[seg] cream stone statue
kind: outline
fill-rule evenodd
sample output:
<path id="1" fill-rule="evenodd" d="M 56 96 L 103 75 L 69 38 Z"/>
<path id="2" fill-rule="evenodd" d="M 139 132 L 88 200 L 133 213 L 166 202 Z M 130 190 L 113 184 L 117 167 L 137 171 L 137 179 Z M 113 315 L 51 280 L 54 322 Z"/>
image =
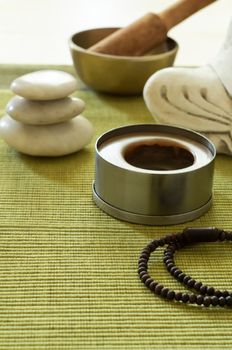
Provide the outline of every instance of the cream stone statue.
<path id="1" fill-rule="evenodd" d="M 170 124 L 179 126 L 189 128 L 202 133 L 209 137 L 215 144 L 218 153 L 222 153 L 232 155 L 232 20 L 231 20 L 225 41 L 217 56 L 206 65 L 198 68 L 166 68 L 156 73 L 149 78 L 144 88 L 144 99 L 147 106 L 151 113 L 159 123 Z"/>

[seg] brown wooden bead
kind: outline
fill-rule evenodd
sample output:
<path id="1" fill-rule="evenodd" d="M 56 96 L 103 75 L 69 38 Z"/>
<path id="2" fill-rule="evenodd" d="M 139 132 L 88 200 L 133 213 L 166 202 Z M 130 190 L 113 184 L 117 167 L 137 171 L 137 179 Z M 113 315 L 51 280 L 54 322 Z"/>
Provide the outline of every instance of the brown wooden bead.
<path id="1" fill-rule="evenodd" d="M 147 262 L 145 261 L 140 261 L 138 265 L 139 267 L 143 267 L 142 266 L 147 268 Z"/>
<path id="2" fill-rule="evenodd" d="M 175 295 L 175 300 L 180 301 L 182 298 L 182 292 L 176 292 Z"/>
<path id="3" fill-rule="evenodd" d="M 181 300 L 183 301 L 181 302 L 187 303 L 189 300 L 189 294 L 185 293 L 183 293 L 182 296 Z"/>
<path id="4" fill-rule="evenodd" d="M 150 290 L 155 291 L 155 287 L 159 284 L 153 280 L 150 284 L 149 286 Z"/>
<path id="5" fill-rule="evenodd" d="M 138 270 L 138 274 L 143 273 L 141 272 L 146 272 L 146 269 L 143 267 L 139 267 Z"/>
<path id="6" fill-rule="evenodd" d="M 200 290 L 200 288 L 202 285 L 202 283 L 200 282 L 196 282 L 194 285 L 194 289 L 199 290 Z"/>
<path id="7" fill-rule="evenodd" d="M 222 296 L 219 298 L 219 303 L 218 303 L 220 307 L 221 305 L 221 307 L 225 306 L 226 302 L 225 298 Z"/>
<path id="8" fill-rule="evenodd" d="M 147 275 L 147 271 L 144 271 L 144 270 L 139 273 L 140 278 L 141 278 L 145 275 Z"/>
<path id="9" fill-rule="evenodd" d="M 222 291 L 222 295 L 225 299 L 228 295 L 229 297 L 229 292 L 227 291 Z"/>
<path id="10" fill-rule="evenodd" d="M 143 249 L 141 253 L 146 252 L 144 253 L 149 253 L 150 256 L 151 251 L 151 247 L 150 249 L 151 245 L 149 243 L 144 249 L 144 251 Z"/>
<path id="11" fill-rule="evenodd" d="M 207 287 L 207 289 L 206 293 L 211 296 L 212 295 L 214 295 L 215 291 L 214 287 L 209 287 L 211 286 Z"/>
<path id="12" fill-rule="evenodd" d="M 168 248 L 170 253 L 173 255 L 174 255 L 174 254 L 176 250 L 177 249 L 173 246 L 169 246 L 169 248 Z"/>
<path id="13" fill-rule="evenodd" d="M 147 274 L 143 274 L 145 275 L 142 275 L 141 279 L 145 284 L 145 281 L 149 278 L 151 277 Z"/>
<path id="14" fill-rule="evenodd" d="M 186 275 L 183 279 L 183 283 L 186 284 L 187 284 L 187 282 L 192 278 L 190 276 Z"/>
<path id="15" fill-rule="evenodd" d="M 168 292 L 169 292 L 169 288 L 165 287 L 161 290 L 161 293 L 160 293 L 162 297 L 166 297 Z"/>
<path id="16" fill-rule="evenodd" d="M 203 303 L 205 307 L 209 307 L 211 303 L 211 298 L 207 296 L 206 295 L 203 299 Z"/>
<path id="17" fill-rule="evenodd" d="M 143 262 L 141 261 L 146 262 L 149 260 L 149 256 L 146 256 L 145 253 L 142 255 L 140 255 L 140 257 L 139 261 Z"/>
<path id="18" fill-rule="evenodd" d="M 141 254 L 146 253 L 150 253 L 150 249 L 148 244 L 141 252 Z"/>
<path id="19" fill-rule="evenodd" d="M 168 258 L 173 259 L 173 253 L 168 251 L 169 252 L 167 252 L 163 255 Z"/>
<path id="20" fill-rule="evenodd" d="M 153 279 L 151 277 L 145 280 L 147 281 L 144 282 L 147 287 L 149 287 L 151 283 L 152 281 L 153 283 Z"/>
<path id="21" fill-rule="evenodd" d="M 191 278 L 192 279 L 188 280 L 187 285 L 189 288 L 192 288 L 194 285 L 196 281 L 195 280 Z"/>
<path id="22" fill-rule="evenodd" d="M 206 285 L 202 285 L 199 290 L 200 293 L 202 294 L 206 294 L 207 288 L 207 286 Z"/>
<path id="23" fill-rule="evenodd" d="M 167 294 L 167 299 L 169 300 L 173 300 L 175 296 L 175 292 L 173 290 L 169 290 Z"/>
<path id="24" fill-rule="evenodd" d="M 218 298 L 222 296 L 222 292 L 219 290 L 215 290 L 214 295 L 218 297 Z"/>
<path id="25" fill-rule="evenodd" d="M 148 259 L 150 254 L 148 251 L 143 251 L 140 256 L 140 258 Z"/>
<path id="26" fill-rule="evenodd" d="M 211 303 L 213 306 L 217 306 L 219 301 L 218 297 L 214 295 L 214 296 L 211 297 Z"/>
<path id="27" fill-rule="evenodd" d="M 152 241 L 147 247 L 149 247 L 150 252 L 151 252 L 155 251 L 158 246 L 158 245 L 156 241 Z"/>
<path id="28" fill-rule="evenodd" d="M 226 305 L 228 306 L 232 306 L 232 297 L 231 296 L 227 296 L 226 299 Z"/>
<path id="29" fill-rule="evenodd" d="M 197 296 L 195 296 L 197 295 L 193 293 L 191 294 L 190 294 L 189 298 L 189 302 L 192 303 L 196 303 Z"/>
<path id="30" fill-rule="evenodd" d="M 198 305 L 201 305 L 203 302 L 204 297 L 201 295 L 197 295 L 196 302 Z"/>
<path id="31" fill-rule="evenodd" d="M 154 291 L 155 291 L 156 294 L 160 294 L 162 289 L 164 288 L 164 286 L 160 284 L 156 284 L 158 285 L 156 286 Z"/>
<path id="32" fill-rule="evenodd" d="M 176 270 L 177 270 L 179 269 L 175 266 L 174 266 L 170 269 L 170 273 L 173 275 Z"/>
<path id="33" fill-rule="evenodd" d="M 231 233 L 229 232 L 225 232 L 225 239 L 230 240 L 231 240 Z"/>
<path id="34" fill-rule="evenodd" d="M 224 231 L 222 231 L 219 236 L 219 240 L 224 241 L 226 236 Z"/>
<path id="35" fill-rule="evenodd" d="M 182 271 L 182 273 L 178 275 L 178 281 L 182 282 L 185 276 L 186 276 Z"/>
<path id="36" fill-rule="evenodd" d="M 178 269 L 174 272 L 173 276 L 177 277 L 176 278 L 183 272 L 179 269 Z"/>
<path id="37" fill-rule="evenodd" d="M 173 261 L 169 256 L 168 258 L 164 258 L 164 260 L 163 260 L 166 265 L 170 263 L 173 263 Z"/>
<path id="38" fill-rule="evenodd" d="M 174 268 L 174 264 L 172 263 L 170 263 L 166 265 L 167 270 L 170 271 L 173 266 Z"/>

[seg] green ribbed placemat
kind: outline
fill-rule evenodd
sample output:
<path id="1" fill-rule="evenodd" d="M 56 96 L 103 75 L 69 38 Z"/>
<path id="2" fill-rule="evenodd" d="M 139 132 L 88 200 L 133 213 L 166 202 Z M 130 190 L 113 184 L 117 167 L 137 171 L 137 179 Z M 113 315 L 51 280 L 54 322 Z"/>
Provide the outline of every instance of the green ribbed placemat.
<path id="1" fill-rule="evenodd" d="M 141 250 L 150 240 L 170 232 L 180 231 L 185 225 L 165 227 L 149 227 L 117 221 L 100 211 L 92 202 L 91 185 L 94 175 L 94 140 L 84 151 L 68 156 L 55 159 L 35 158 L 19 154 L 0 140 L 0 250 L 0 350 L 103 349 L 125 349 L 129 350 L 158 349 L 232 349 L 232 309 L 204 308 L 164 301 L 155 296 L 141 284 L 137 276 L 137 259 Z M 97 94 L 82 87 L 76 94 L 85 101 L 87 107 L 84 114 L 95 126 L 95 138 L 107 130 L 121 125 L 137 123 L 153 123 L 152 119 L 140 97 L 123 98 Z M 176 260 L 180 267 L 193 276 L 217 287 L 232 289 L 232 245 L 224 242 L 198 245 L 180 250 Z M 187 226 L 215 226 L 232 230 L 232 159 L 220 155 L 216 161 L 213 208 L 205 215 Z M 8 66 L 0 66 L 0 114 L 4 112 L 5 105 L 12 95 L 9 89 L 9 82 L 16 76 L 41 67 Z M 162 251 L 153 257 L 152 274 L 165 285 L 182 290 L 166 273 L 161 260 Z M 70 71 L 71 67 L 58 67 Z"/>

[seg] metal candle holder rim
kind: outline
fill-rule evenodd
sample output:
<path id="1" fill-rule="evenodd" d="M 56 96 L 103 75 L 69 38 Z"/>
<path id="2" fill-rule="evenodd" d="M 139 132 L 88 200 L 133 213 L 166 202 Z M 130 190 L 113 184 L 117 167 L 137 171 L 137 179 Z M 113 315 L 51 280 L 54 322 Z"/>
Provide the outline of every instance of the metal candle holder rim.
<path id="1" fill-rule="evenodd" d="M 100 136 L 96 142 L 95 150 L 96 154 L 95 171 L 95 178 L 92 189 L 94 202 L 106 213 L 118 219 L 135 223 L 150 225 L 165 225 L 181 223 L 195 219 L 205 213 L 210 207 L 212 203 L 212 195 L 214 164 L 216 153 L 213 143 L 204 136 L 191 130 L 173 126 L 160 124 L 135 124 L 113 129 Z M 148 148 L 148 154 L 152 154 L 155 148 L 163 149 L 172 156 L 177 152 L 190 155 L 185 159 L 191 163 L 186 166 L 164 170 L 149 168 L 150 163 L 144 167 L 136 165 L 127 158 L 127 153 L 132 153 L 132 158 L 139 158 L 138 152 L 140 145 L 142 150 Z M 182 162 L 181 155 L 177 155 L 177 161 Z"/>

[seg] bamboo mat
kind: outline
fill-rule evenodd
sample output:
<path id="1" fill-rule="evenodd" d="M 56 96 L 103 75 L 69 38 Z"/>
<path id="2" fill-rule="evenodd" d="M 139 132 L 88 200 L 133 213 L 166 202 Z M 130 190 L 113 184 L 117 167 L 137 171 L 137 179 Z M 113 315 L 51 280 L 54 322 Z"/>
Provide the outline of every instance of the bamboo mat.
<path id="1" fill-rule="evenodd" d="M 58 158 L 35 158 L 17 153 L 0 140 L 0 250 L 0 350 L 30 350 L 123 349 L 132 350 L 155 349 L 232 349 L 232 308 L 204 308 L 166 301 L 154 295 L 142 285 L 137 276 L 137 260 L 141 250 L 149 241 L 165 234 L 181 230 L 186 226 L 152 227 L 122 222 L 108 216 L 99 210 L 92 201 L 91 186 L 94 175 L 94 141 L 80 153 Z M 83 114 L 94 124 L 95 138 L 108 129 L 128 124 L 154 122 L 140 97 L 125 98 L 96 94 L 81 85 L 75 95 L 83 99 L 87 107 Z M 181 268 L 196 278 L 216 287 L 232 289 L 232 248 L 230 243 L 201 244 L 183 249 L 177 254 L 176 261 Z M 206 215 L 186 225 L 197 226 L 215 226 L 226 229 L 232 229 L 232 158 L 219 156 L 216 160 L 213 207 Z M 0 113 L 3 114 L 7 102 L 12 96 L 8 86 L 14 77 L 43 67 L 37 66 L 13 66 L 1 65 L 0 70 Z M 164 284 L 176 290 L 184 290 L 167 274 L 162 262 L 162 249 L 152 257 L 151 274 Z M 61 69 L 72 72 L 72 67 L 55 67 Z"/>

